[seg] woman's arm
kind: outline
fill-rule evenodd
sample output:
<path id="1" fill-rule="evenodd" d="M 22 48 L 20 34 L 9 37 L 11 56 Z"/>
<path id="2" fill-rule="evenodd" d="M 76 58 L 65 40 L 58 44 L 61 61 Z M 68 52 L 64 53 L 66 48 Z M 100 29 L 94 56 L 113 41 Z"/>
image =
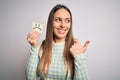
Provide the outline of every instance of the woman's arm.
<path id="1" fill-rule="evenodd" d="M 37 67 L 39 63 L 39 55 L 38 57 L 39 46 L 32 46 L 30 50 L 30 56 L 27 62 L 26 67 L 26 80 L 34 80 L 38 78 L 37 73 Z"/>
<path id="2" fill-rule="evenodd" d="M 75 69 L 74 80 L 88 80 L 88 76 L 87 67 L 87 63 L 86 54 L 78 54 L 80 55 L 76 55 L 74 56 L 75 60 L 74 59 Z"/>
<path id="3" fill-rule="evenodd" d="M 26 69 L 25 73 L 26 71 L 26 80 L 34 80 L 38 78 L 37 73 L 37 67 L 39 63 L 39 58 L 38 53 L 40 46 L 38 43 L 38 39 L 40 35 L 40 33 L 38 32 L 33 31 L 31 32 L 27 35 L 27 41 L 30 43 L 31 47 L 30 52 L 30 56 L 27 62 Z"/>
<path id="4" fill-rule="evenodd" d="M 89 43 L 89 41 L 85 41 L 87 42 L 82 46 L 80 43 L 80 42 L 77 41 L 71 46 L 70 51 L 71 53 L 74 57 L 75 73 L 74 76 L 74 80 L 88 80 L 87 66 L 86 56 L 85 52 Z"/>

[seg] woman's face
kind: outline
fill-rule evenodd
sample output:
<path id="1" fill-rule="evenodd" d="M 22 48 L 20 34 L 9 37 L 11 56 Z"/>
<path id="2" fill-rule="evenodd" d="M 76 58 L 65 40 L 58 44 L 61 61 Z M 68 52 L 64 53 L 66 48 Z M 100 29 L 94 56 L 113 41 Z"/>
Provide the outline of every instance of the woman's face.
<path id="1" fill-rule="evenodd" d="M 65 41 L 66 36 L 70 28 L 71 24 L 71 18 L 69 13 L 66 9 L 62 8 L 58 10 L 57 10 L 54 15 L 53 22 L 53 31 L 55 36 L 55 40 L 58 41 Z"/>

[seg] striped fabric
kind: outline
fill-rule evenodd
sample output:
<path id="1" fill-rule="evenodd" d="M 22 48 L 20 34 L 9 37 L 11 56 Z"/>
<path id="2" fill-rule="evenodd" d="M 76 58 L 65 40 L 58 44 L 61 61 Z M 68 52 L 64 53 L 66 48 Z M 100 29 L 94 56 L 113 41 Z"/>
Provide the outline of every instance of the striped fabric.
<path id="1" fill-rule="evenodd" d="M 38 79 L 43 80 L 66 80 L 65 78 L 66 76 L 66 66 L 64 64 L 64 58 L 63 54 L 64 48 L 64 42 L 60 43 L 53 43 L 52 50 L 52 60 L 48 70 L 48 74 L 49 75 L 45 76 L 41 74 L 38 78 L 36 71 L 37 73 L 37 67 L 41 57 L 41 53 L 38 54 L 39 49 L 40 47 L 38 46 L 34 47 L 32 46 L 30 50 L 30 54 L 31 53 L 26 66 L 26 80 L 40 80 Z M 86 54 L 81 54 L 74 56 L 75 58 L 74 62 L 75 66 L 75 69 L 74 80 L 88 80 L 87 65 L 86 58 Z M 67 80 L 72 80 L 71 79 L 70 73 L 69 71 Z M 40 57 L 37 56 L 40 54 Z"/>

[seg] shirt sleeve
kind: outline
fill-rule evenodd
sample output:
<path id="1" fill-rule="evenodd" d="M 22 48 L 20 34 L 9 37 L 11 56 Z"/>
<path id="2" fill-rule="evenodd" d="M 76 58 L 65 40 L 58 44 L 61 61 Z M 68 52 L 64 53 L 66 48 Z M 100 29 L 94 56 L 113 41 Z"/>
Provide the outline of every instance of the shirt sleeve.
<path id="1" fill-rule="evenodd" d="M 74 59 L 75 69 L 74 80 L 88 80 L 88 76 L 87 67 L 87 63 L 86 54 L 78 54 L 80 55 L 76 55 L 74 56 L 75 60 Z"/>
<path id="2" fill-rule="evenodd" d="M 26 67 L 26 73 L 25 71 L 26 75 L 26 80 L 37 80 L 38 79 L 37 72 L 37 67 L 39 63 L 39 55 L 38 57 L 39 46 L 31 46 L 30 52 L 30 56 L 27 62 Z"/>

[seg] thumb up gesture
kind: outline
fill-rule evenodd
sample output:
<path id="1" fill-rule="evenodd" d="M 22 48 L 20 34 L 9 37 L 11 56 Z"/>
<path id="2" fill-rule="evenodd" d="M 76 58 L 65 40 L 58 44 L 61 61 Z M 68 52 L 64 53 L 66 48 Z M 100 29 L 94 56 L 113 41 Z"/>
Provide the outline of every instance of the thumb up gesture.
<path id="1" fill-rule="evenodd" d="M 91 41 L 86 41 L 84 45 L 83 46 L 79 43 L 81 42 L 75 41 L 75 43 L 71 46 L 70 51 L 73 56 L 77 55 L 78 54 L 84 54 L 87 49 L 88 45 L 90 42 Z"/>

